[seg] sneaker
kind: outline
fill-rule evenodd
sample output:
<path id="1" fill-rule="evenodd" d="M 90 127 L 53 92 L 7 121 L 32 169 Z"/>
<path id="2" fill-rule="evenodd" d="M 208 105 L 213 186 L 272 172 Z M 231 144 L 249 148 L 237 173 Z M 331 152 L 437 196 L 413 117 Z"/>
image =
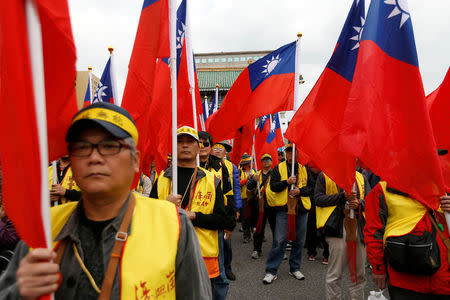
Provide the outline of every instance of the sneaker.
<path id="1" fill-rule="evenodd" d="M 287 260 L 288 258 L 287 252 L 286 254 L 285 252 L 283 259 L 283 260 Z"/>
<path id="2" fill-rule="evenodd" d="M 233 281 L 237 280 L 236 279 L 236 277 L 232 271 L 228 271 L 230 272 L 226 272 L 226 276 L 228 280 Z"/>
<path id="3" fill-rule="evenodd" d="M 263 281 L 264 284 L 271 284 L 273 281 L 277 279 L 277 275 L 272 275 L 274 274 L 267 273 L 264 278 Z"/>
<path id="4" fill-rule="evenodd" d="M 245 244 L 250 242 L 251 240 L 251 238 L 249 237 L 244 237 L 243 242 Z"/>
<path id="5" fill-rule="evenodd" d="M 256 259 L 260 258 L 261 254 L 261 253 L 257 251 L 253 251 L 251 257 L 254 259 Z"/>
<path id="6" fill-rule="evenodd" d="M 309 261 L 315 261 L 316 259 L 315 260 L 315 255 L 310 255 L 308 258 Z"/>
<path id="7" fill-rule="evenodd" d="M 286 245 L 286 251 L 291 251 L 292 250 L 292 246 L 291 242 L 288 242 Z"/>
<path id="8" fill-rule="evenodd" d="M 241 225 L 239 229 L 239 232 L 243 232 L 244 231 L 242 225 Z"/>
<path id="9" fill-rule="evenodd" d="M 295 271 L 293 272 L 289 272 L 289 274 L 298 280 L 304 280 L 305 278 L 305 276 L 299 271 Z"/>
<path id="10" fill-rule="evenodd" d="M 323 258 L 322 263 L 324 265 L 328 265 L 328 259 L 327 258 Z"/>

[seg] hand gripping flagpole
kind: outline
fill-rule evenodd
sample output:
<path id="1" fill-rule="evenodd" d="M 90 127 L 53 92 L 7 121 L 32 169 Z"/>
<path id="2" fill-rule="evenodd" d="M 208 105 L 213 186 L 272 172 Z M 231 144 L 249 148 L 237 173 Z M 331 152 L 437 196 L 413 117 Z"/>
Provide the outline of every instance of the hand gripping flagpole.
<path id="1" fill-rule="evenodd" d="M 178 175 L 177 168 L 178 164 L 177 157 L 177 81 L 176 50 L 176 0 L 169 0 L 169 10 L 170 52 L 170 62 L 171 78 L 172 100 L 172 167 L 172 194 L 177 196 L 178 192 L 177 189 Z"/>
<path id="2" fill-rule="evenodd" d="M 39 147 L 41 167 L 41 193 L 40 197 L 41 201 L 41 212 L 47 247 L 51 250 L 52 244 L 50 214 L 50 196 L 48 186 L 48 148 L 47 133 L 46 110 L 45 85 L 42 38 L 41 26 L 39 16 L 37 9 L 36 2 L 32 0 L 25 1 L 25 7 L 30 57 L 31 70 L 32 74 L 32 80 L 35 104 L 36 118 L 38 130 Z M 46 296 L 40 298 L 48 298 L 53 299 L 53 294 Z"/>

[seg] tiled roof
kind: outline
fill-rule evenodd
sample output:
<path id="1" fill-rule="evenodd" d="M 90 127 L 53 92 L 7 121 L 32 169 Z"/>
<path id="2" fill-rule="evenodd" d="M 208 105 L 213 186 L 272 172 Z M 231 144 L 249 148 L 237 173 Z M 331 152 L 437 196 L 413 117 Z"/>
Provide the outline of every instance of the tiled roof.
<path id="1" fill-rule="evenodd" d="M 221 71 L 203 71 L 197 70 L 197 74 L 199 87 L 200 91 L 210 91 L 215 90 L 217 84 L 219 84 L 219 90 L 229 90 L 229 89 L 242 71 L 241 70 Z"/>

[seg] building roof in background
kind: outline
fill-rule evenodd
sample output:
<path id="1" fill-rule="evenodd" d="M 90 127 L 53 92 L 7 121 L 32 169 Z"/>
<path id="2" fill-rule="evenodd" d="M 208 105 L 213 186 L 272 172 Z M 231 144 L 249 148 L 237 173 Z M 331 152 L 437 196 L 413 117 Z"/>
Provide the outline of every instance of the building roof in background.
<path id="1" fill-rule="evenodd" d="M 216 87 L 216 84 L 219 84 L 219 90 L 229 90 L 239 75 L 243 70 L 231 70 L 211 71 L 213 70 L 207 71 L 203 71 L 197 70 L 198 82 L 199 87 L 200 91 L 214 91 Z"/>

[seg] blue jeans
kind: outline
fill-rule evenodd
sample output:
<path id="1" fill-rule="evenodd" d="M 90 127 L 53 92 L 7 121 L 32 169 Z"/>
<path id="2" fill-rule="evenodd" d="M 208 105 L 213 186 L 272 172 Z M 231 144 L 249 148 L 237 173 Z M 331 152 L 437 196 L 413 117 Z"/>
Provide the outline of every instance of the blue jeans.
<path id="1" fill-rule="evenodd" d="M 214 287 L 213 291 L 214 297 L 215 300 L 225 300 L 228 292 L 229 286 L 229 282 L 227 278 L 225 273 L 224 262 L 224 233 L 223 231 L 219 231 L 218 237 L 219 241 L 218 240 L 219 248 L 219 254 L 218 258 L 220 275 L 217 277 L 213 279 L 214 285 Z"/>
<path id="2" fill-rule="evenodd" d="M 287 212 L 277 210 L 276 215 L 275 232 L 271 250 L 266 263 L 266 272 L 275 276 L 285 254 L 286 246 L 287 222 Z M 290 272 L 299 271 L 301 266 L 302 250 L 304 246 L 306 235 L 308 213 L 300 213 L 296 218 L 296 241 L 292 241 L 292 248 L 289 260 Z"/>

